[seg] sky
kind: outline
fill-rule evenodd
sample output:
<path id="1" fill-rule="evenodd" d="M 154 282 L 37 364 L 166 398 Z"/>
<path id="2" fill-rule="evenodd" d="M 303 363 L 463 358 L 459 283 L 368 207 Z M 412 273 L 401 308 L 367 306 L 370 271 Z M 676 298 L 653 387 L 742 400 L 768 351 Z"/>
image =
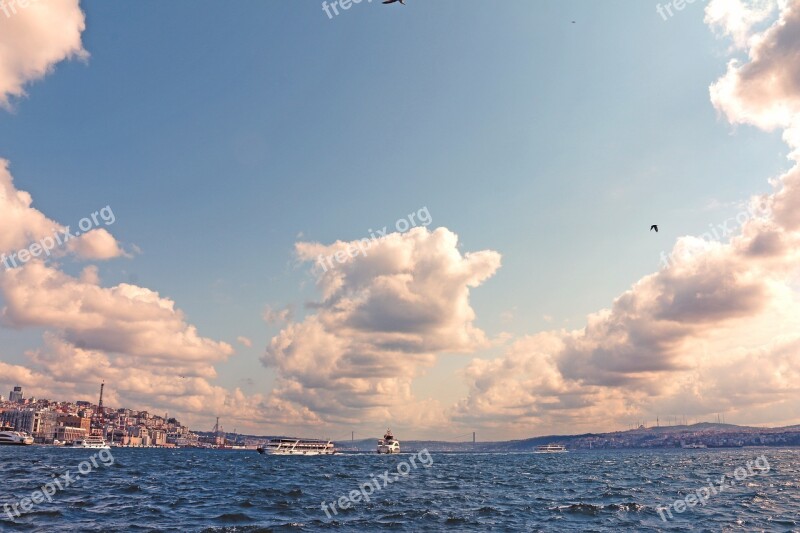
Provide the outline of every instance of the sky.
<path id="1" fill-rule="evenodd" d="M 615 429 L 676 419 L 774 425 L 800 424 L 797 247 L 800 236 L 800 0 L 708 0 L 675 8 L 672 3 L 407 0 L 406 5 L 362 1 L 329 16 L 317 0 L 273 2 L 63 0 L 4 1 L 0 9 L 0 254 L 0 369 L 0 395 L 21 384 L 28 396 L 94 401 L 105 380 L 105 404 L 173 415 L 197 430 L 210 430 L 217 415 L 228 431 L 313 437 L 378 436 L 388 426 L 401 438 L 500 439 Z"/>

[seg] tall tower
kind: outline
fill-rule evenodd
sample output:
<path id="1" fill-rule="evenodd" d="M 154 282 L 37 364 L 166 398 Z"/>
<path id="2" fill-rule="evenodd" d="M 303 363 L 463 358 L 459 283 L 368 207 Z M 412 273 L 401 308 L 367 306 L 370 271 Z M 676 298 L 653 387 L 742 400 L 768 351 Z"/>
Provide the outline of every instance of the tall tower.
<path id="1" fill-rule="evenodd" d="M 102 381 L 100 389 L 100 393 L 98 405 L 98 420 L 102 428 L 104 421 L 103 393 L 104 391 L 104 381 Z"/>
<path id="2" fill-rule="evenodd" d="M 23 392 L 21 386 L 15 386 L 9 395 L 9 402 L 21 402 L 24 398 Z"/>

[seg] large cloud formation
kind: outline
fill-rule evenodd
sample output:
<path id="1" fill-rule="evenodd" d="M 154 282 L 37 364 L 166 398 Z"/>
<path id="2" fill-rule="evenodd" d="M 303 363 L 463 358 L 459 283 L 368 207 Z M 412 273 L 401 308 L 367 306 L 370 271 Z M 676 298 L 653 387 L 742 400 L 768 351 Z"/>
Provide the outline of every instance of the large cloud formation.
<path id="1" fill-rule="evenodd" d="M 797 385 L 800 374 L 800 304 L 797 291 L 800 242 L 800 90 L 800 1 L 744 2 L 737 0 L 715 0 L 707 7 L 707 21 L 747 51 L 748 61 L 730 61 L 727 73 L 710 88 L 712 103 L 734 124 L 751 124 L 766 130 L 783 128 L 795 166 L 780 179 L 773 194 L 751 199 L 751 212 L 756 214 L 743 225 L 741 234 L 726 243 L 711 243 L 692 237 L 681 238 L 675 246 L 669 266 L 644 278 L 614 301 L 613 307 L 590 316 L 583 330 L 549 332 L 517 341 L 502 358 L 490 361 L 475 359 L 464 373 L 471 393 L 454 408 L 453 417 L 462 423 L 490 428 L 510 427 L 518 435 L 557 430 L 595 429 L 673 415 L 707 417 L 723 411 L 738 422 L 794 423 L 800 419 L 800 402 Z M 778 19 L 764 30 L 758 27 L 779 6 Z"/>
<path id="2" fill-rule="evenodd" d="M 11 97 L 19 97 L 25 94 L 24 87 L 26 83 L 42 78 L 60 61 L 71 58 L 86 58 L 89 54 L 82 48 L 81 35 L 85 28 L 85 17 L 79 6 L 79 0 L 30 0 L 24 8 L 16 2 L 3 2 L 0 6 L 0 107 L 9 107 Z"/>
<path id="3" fill-rule="evenodd" d="M 353 424 L 363 420 L 392 420 L 398 424 L 414 424 L 418 429 L 442 423 L 444 410 L 433 400 L 415 400 L 411 390 L 411 381 L 433 363 L 438 353 L 471 351 L 488 344 L 485 334 L 473 325 L 475 314 L 469 303 L 469 290 L 480 285 L 500 267 L 500 255 L 492 251 L 462 254 L 457 250 L 458 237 L 444 227 L 431 231 L 420 227 L 403 234 L 395 233 L 370 242 L 337 242 L 328 246 L 316 243 L 297 243 L 297 254 L 301 261 L 317 261 L 315 272 L 323 299 L 312 314 L 299 323 L 290 323 L 270 342 L 263 363 L 278 370 L 276 397 L 311 410 L 328 423 Z M 327 264 L 317 258 L 337 255 L 347 261 Z"/>
<path id="4" fill-rule="evenodd" d="M 41 255 L 13 268 L 0 268 L 0 295 L 4 304 L 0 315 L 4 326 L 16 328 L 41 328 L 45 330 L 43 347 L 26 352 L 28 364 L 24 366 L 0 362 L 0 385 L 22 385 L 32 393 L 61 398 L 85 398 L 103 379 L 115 385 L 108 392 L 109 403 L 169 411 L 187 416 L 189 422 L 206 421 L 214 414 L 225 413 L 229 421 L 274 425 L 313 423 L 317 419 L 311 413 L 259 395 L 247 396 L 237 389 L 232 391 L 210 384 L 217 376 L 214 364 L 226 361 L 234 352 L 229 344 L 201 337 L 173 301 L 147 288 L 124 283 L 113 287 L 102 287 L 96 266 L 87 266 L 78 278 L 62 272 L 54 257 L 73 256 L 78 259 L 108 259 L 121 255 L 119 243 L 105 229 L 99 240 L 75 247 L 72 241 L 54 250 L 51 256 Z M 6 162 L 0 159 L 0 222 L 4 229 L 0 237 L 0 254 L 13 254 L 64 227 L 33 207 L 31 195 L 15 188 Z M 80 243 L 100 230 L 94 230 L 81 236 L 76 242 Z"/>

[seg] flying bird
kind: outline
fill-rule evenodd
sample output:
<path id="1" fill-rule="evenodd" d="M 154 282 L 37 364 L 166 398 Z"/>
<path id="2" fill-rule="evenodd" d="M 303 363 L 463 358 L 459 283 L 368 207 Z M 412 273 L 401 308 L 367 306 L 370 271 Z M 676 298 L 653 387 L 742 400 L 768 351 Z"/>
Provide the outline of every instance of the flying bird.
<path id="1" fill-rule="evenodd" d="M 403 0 L 385 0 L 381 3 L 385 4 L 389 4 L 394 3 L 399 1 L 401 4 L 405 5 L 405 1 Z"/>
<path id="2" fill-rule="evenodd" d="M 650 230 L 651 231 L 655 230 L 657 232 L 659 231 L 658 226 L 659 225 L 651 225 Z"/>

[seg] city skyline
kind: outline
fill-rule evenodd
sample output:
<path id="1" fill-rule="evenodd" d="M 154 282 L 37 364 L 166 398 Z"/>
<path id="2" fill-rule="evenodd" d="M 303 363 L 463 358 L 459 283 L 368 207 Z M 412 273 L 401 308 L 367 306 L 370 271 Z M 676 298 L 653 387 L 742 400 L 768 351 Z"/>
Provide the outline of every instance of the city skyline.
<path id="1" fill-rule="evenodd" d="M 800 240 L 800 107 L 790 37 L 800 30 L 800 2 L 715 0 L 660 15 L 667 6 L 476 4 L 467 10 L 448 0 L 389 11 L 366 2 L 329 18 L 317 4 L 228 5 L 221 20 L 212 2 L 175 1 L 154 12 L 126 10 L 97 1 L 38 1 L 0 18 L 0 242 L 0 391 L 19 385 L 36 397 L 78 397 L 105 380 L 108 405 L 138 405 L 144 411 L 173 413 L 194 428 L 220 417 L 248 434 L 307 436 L 372 434 L 390 426 L 405 438 L 443 440 L 474 431 L 490 440 L 620 429 L 634 420 L 725 417 L 734 424 L 784 426 L 800 423 L 800 402 L 793 384 L 800 378 L 797 244 Z M 405 38 L 407 31 L 421 37 L 400 51 L 387 52 L 386 41 Z M 446 18 L 460 29 L 443 31 L 429 22 Z"/>
<path id="2" fill-rule="evenodd" d="M 212 430 L 183 426 L 178 420 L 166 413 L 162 416 L 126 406 L 102 407 L 102 384 L 99 402 L 76 400 L 24 398 L 22 387 L 15 386 L 7 402 L 0 397 L 0 427 L 4 426 L 33 435 L 39 443 L 53 444 L 53 440 L 70 443 L 74 440 L 83 440 L 90 432 L 101 433 L 110 442 L 119 446 L 138 447 L 230 447 L 238 444 L 241 449 L 253 449 L 267 440 L 280 435 L 244 435 L 236 430 L 225 430 L 218 416 Z M 448 441 L 406 441 L 427 446 L 437 444 L 445 447 L 435 451 L 466 451 L 471 443 L 478 451 L 528 451 L 543 439 L 556 440 L 558 444 L 568 443 L 572 449 L 613 448 L 670 448 L 702 445 L 720 448 L 733 448 L 747 446 L 785 446 L 800 443 L 800 425 L 781 427 L 757 427 L 726 424 L 720 414 L 715 422 L 673 417 L 661 423 L 657 419 L 653 425 L 646 421 L 636 421 L 626 428 L 587 434 L 570 434 L 539 436 L 508 440 L 477 440 L 475 433 L 457 436 L 462 440 Z M 352 431 L 349 438 L 339 438 L 334 441 L 341 451 L 371 451 L 377 436 L 356 435 Z M 43 413 L 51 416 L 47 424 L 43 424 Z M 211 433 L 212 436 L 201 437 L 197 433 Z"/>

